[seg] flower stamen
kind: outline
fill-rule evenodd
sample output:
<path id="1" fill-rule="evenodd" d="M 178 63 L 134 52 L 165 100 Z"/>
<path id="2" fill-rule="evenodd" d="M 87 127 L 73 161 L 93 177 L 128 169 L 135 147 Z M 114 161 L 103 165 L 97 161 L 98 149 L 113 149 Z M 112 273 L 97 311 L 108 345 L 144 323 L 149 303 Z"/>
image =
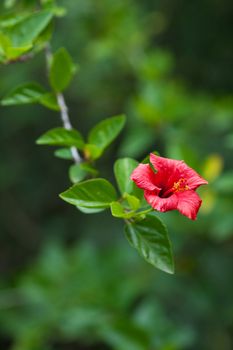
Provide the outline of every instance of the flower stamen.
<path id="1" fill-rule="evenodd" d="M 172 189 L 173 193 L 182 192 L 186 191 L 190 189 L 188 185 L 186 184 L 187 182 L 187 180 L 183 178 L 181 178 L 178 182 L 174 182 Z"/>

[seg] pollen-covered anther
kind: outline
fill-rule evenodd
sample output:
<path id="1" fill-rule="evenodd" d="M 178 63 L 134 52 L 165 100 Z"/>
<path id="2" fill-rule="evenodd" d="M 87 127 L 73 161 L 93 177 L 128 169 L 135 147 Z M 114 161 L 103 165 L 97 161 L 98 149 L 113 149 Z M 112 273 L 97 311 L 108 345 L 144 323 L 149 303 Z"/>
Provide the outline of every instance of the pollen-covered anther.
<path id="1" fill-rule="evenodd" d="M 190 189 L 188 185 L 187 184 L 187 180 L 183 178 L 182 178 L 178 181 L 176 183 L 175 181 L 173 185 L 172 190 L 174 193 L 178 192 L 182 192 L 186 191 Z"/>

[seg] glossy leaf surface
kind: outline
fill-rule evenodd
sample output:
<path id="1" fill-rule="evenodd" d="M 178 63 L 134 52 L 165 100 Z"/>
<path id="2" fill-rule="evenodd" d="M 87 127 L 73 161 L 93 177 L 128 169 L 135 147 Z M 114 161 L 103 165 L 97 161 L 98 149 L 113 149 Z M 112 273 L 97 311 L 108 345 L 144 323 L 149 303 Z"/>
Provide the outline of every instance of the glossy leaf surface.
<path id="1" fill-rule="evenodd" d="M 6 33 L 9 37 L 12 43 L 12 47 L 19 47 L 29 45 L 33 43 L 34 41 L 47 26 L 51 20 L 53 16 L 51 12 L 46 10 L 42 10 L 35 13 L 33 13 L 26 17 L 24 17 L 13 26 L 8 29 Z"/>
<path id="2" fill-rule="evenodd" d="M 38 139 L 37 139 L 36 143 L 40 145 L 62 146 L 74 146 L 80 149 L 82 149 L 84 145 L 84 143 L 83 139 L 81 135 L 78 131 L 73 129 L 69 130 L 68 130 L 64 128 L 55 128 L 48 131 L 44 134 Z"/>
<path id="3" fill-rule="evenodd" d="M 174 273 L 174 266 L 172 252 L 171 248 L 171 244 L 168 237 L 167 229 L 159 218 L 152 214 L 148 214 L 144 220 L 138 222 L 132 223 L 127 223 L 125 229 L 126 236 L 128 240 L 133 247 L 138 250 L 139 254 L 149 263 L 159 269 L 164 271 L 168 273 Z"/>
<path id="4" fill-rule="evenodd" d="M 111 210 L 112 216 L 119 218 L 127 219 L 131 218 L 134 213 L 130 212 L 126 212 L 124 209 L 124 208 L 121 204 L 121 203 L 115 201 L 111 203 Z"/>
<path id="5" fill-rule="evenodd" d="M 110 206 L 111 202 L 115 201 L 117 197 L 116 191 L 112 185 L 106 180 L 101 178 L 89 180 L 76 184 L 72 187 L 60 195 L 61 198 L 71 204 L 82 207 L 91 208 L 106 208 Z"/>
<path id="6" fill-rule="evenodd" d="M 74 184 L 83 180 L 88 176 L 96 176 L 98 172 L 97 171 L 97 170 L 90 165 L 86 163 L 81 163 L 72 165 L 71 166 L 69 169 L 69 175 L 70 179 Z"/>
<path id="7" fill-rule="evenodd" d="M 70 148 L 59 148 L 61 149 L 57 149 L 54 153 L 54 155 L 58 158 L 69 160 L 72 160 L 73 158 Z"/>
<path id="8" fill-rule="evenodd" d="M 41 98 L 45 95 L 46 91 L 45 90 L 42 86 L 38 84 L 33 82 L 29 82 L 21 85 L 12 90 L 9 94 L 2 99 L 1 104 L 5 106 L 9 105 L 13 105 L 30 104 L 39 102 Z"/>

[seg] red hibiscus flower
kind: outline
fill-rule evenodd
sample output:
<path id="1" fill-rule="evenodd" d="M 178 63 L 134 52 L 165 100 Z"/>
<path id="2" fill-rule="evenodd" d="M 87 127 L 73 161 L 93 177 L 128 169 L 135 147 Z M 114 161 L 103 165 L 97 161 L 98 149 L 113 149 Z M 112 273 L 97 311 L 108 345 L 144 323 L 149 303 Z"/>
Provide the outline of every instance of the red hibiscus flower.
<path id="1" fill-rule="evenodd" d="M 144 196 L 146 200 L 155 210 L 163 212 L 173 210 L 177 210 L 182 214 L 186 216 L 191 220 L 195 220 L 202 201 L 195 191 L 200 185 L 209 184 L 200 175 L 182 161 L 160 157 L 151 153 L 150 156 L 150 161 L 152 165 L 158 172 L 153 171 L 150 164 L 141 164 L 132 172 L 131 177 L 138 187 L 144 190 Z"/>

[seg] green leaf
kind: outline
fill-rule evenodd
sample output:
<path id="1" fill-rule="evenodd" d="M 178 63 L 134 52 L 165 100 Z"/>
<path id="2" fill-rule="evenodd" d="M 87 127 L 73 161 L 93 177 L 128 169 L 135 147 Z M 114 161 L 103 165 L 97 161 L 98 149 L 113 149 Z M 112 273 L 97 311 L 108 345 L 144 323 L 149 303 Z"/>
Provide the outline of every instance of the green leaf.
<path id="1" fill-rule="evenodd" d="M 125 211 L 124 213 L 124 208 L 119 202 L 115 201 L 111 203 L 111 212 L 113 216 L 118 217 L 124 217 Z"/>
<path id="2" fill-rule="evenodd" d="M 29 44 L 27 45 L 26 45 L 18 47 L 12 47 L 8 46 L 6 49 L 6 56 L 8 61 L 16 59 L 21 56 L 32 48 L 32 46 L 33 45 Z"/>
<path id="3" fill-rule="evenodd" d="M 148 214 L 144 220 L 134 223 L 129 223 L 125 226 L 125 230 L 126 236 L 128 240 L 133 247 L 138 250 L 139 254 L 148 262 L 157 268 L 168 273 L 174 273 L 174 265 L 172 253 L 171 244 L 168 237 L 167 229 L 159 218 L 152 214 Z"/>
<path id="4" fill-rule="evenodd" d="M 90 132 L 88 136 L 88 142 L 95 145 L 103 151 L 117 136 L 120 132 L 124 126 L 125 122 L 125 117 L 124 115 L 120 115 L 118 116 L 112 117 L 104 120 L 97 124 Z"/>
<path id="5" fill-rule="evenodd" d="M 132 210 L 136 210 L 139 209 L 140 205 L 140 200 L 136 197 L 132 195 L 129 195 L 127 192 L 126 194 L 125 192 L 124 197 L 127 201 L 129 205 Z"/>
<path id="6" fill-rule="evenodd" d="M 96 176 L 98 172 L 97 170 L 90 165 L 86 163 L 78 163 L 80 164 L 75 164 L 70 167 L 69 170 L 69 174 L 70 180 L 74 183 L 76 183 L 81 181 L 90 175 Z"/>
<path id="7" fill-rule="evenodd" d="M 102 150 L 95 145 L 91 144 L 86 144 L 84 148 L 84 152 L 86 159 L 96 160 L 97 159 L 101 156 L 102 152 Z"/>
<path id="8" fill-rule="evenodd" d="M 111 208 L 111 212 L 112 216 L 119 218 L 125 219 L 129 219 L 135 216 L 137 216 L 137 212 L 136 214 L 135 211 L 126 211 L 126 210 L 121 204 L 120 202 L 114 201 L 113 203 L 112 201 L 110 208 Z"/>
<path id="9" fill-rule="evenodd" d="M 71 165 L 69 169 L 69 177 L 71 181 L 71 182 L 76 183 L 81 181 L 84 180 L 88 173 L 81 167 L 81 164 L 73 164 L 75 165 Z"/>
<path id="10" fill-rule="evenodd" d="M 50 130 L 45 133 L 39 138 L 37 139 L 36 143 L 40 145 L 62 146 L 74 146 L 78 148 L 78 149 L 82 149 L 84 145 L 84 142 L 82 136 L 78 131 L 73 129 L 69 130 L 59 127 L 61 128 L 55 128 Z"/>
<path id="11" fill-rule="evenodd" d="M 9 37 L 4 34 L 0 32 L 0 53 L 5 59 L 5 61 L 13 60 L 20 56 L 32 48 L 32 44 L 25 45 L 18 47 L 13 47 L 11 41 Z"/>
<path id="12" fill-rule="evenodd" d="M 144 219 L 146 214 L 148 214 L 148 212 L 151 212 L 151 208 L 145 209 L 138 211 L 134 210 L 130 210 L 124 206 L 124 203 L 120 203 L 120 202 L 115 201 L 111 203 L 110 207 L 112 216 L 119 218 L 127 219 L 136 218 L 141 220 Z"/>
<path id="13" fill-rule="evenodd" d="M 29 16 L 29 13 L 27 12 L 23 13 L 21 12 L 17 13 L 13 12 L 6 15 L 1 16 L 0 19 L 0 28 L 9 28 L 13 27 L 17 24 L 21 22 Z"/>
<path id="14" fill-rule="evenodd" d="M 9 61 L 17 59 L 19 57 L 28 51 L 32 49 L 33 46 L 32 43 L 27 44 L 18 46 L 13 44 L 9 36 L 7 36 L 1 32 L 0 33 L 0 52 L 2 56 L 4 56 L 6 62 Z"/>
<path id="15" fill-rule="evenodd" d="M 1 100 L 1 105 L 6 106 L 15 105 L 19 105 L 37 103 L 42 99 L 46 92 L 44 88 L 40 85 L 36 83 L 32 82 L 30 82 L 21 85 L 17 87 Z"/>
<path id="16" fill-rule="evenodd" d="M 77 209 L 81 211 L 82 213 L 89 214 L 93 214 L 101 212 L 105 210 L 107 208 L 91 208 L 81 207 L 77 206 Z"/>
<path id="17" fill-rule="evenodd" d="M 12 47 L 21 47 L 25 46 L 30 45 L 35 41 L 40 34 L 46 27 L 52 19 L 53 15 L 50 11 L 44 10 L 31 14 L 25 18 L 24 16 L 15 26 L 11 27 L 6 31 L 6 35 L 8 35 L 12 43 Z"/>
<path id="18" fill-rule="evenodd" d="M 50 83 L 54 90 L 58 92 L 63 91 L 69 84 L 76 70 L 76 69 L 69 54 L 65 48 L 60 48 L 53 56 L 51 64 L 50 69 L 49 75 Z"/>
<path id="19" fill-rule="evenodd" d="M 129 158 L 123 158 L 117 160 L 114 165 L 114 172 L 120 192 L 123 194 L 126 193 L 133 194 L 140 198 L 142 197 L 143 191 L 136 187 L 136 186 L 132 180 L 131 181 L 130 176 L 133 170 L 138 166 L 138 162 L 136 160 Z"/>
<path id="20" fill-rule="evenodd" d="M 91 165 L 92 164 L 87 163 L 83 162 L 85 163 L 81 163 L 82 168 L 90 174 L 90 175 L 95 176 L 98 174 L 98 170 Z"/>
<path id="21" fill-rule="evenodd" d="M 0 33 L 0 50 L 1 54 L 7 53 L 6 52 L 6 51 L 9 45 L 10 46 L 11 46 L 10 39 L 5 35 L 1 32 Z"/>
<path id="22" fill-rule="evenodd" d="M 87 180 L 83 182 L 76 184 L 72 187 L 66 191 L 59 195 L 61 198 L 71 204 L 75 205 L 79 207 L 92 208 L 100 209 L 109 207 L 111 203 L 116 200 L 117 196 L 116 192 L 113 186 L 106 180 L 101 178 L 95 179 Z"/>
<path id="23" fill-rule="evenodd" d="M 53 96 L 55 95 L 51 93 L 47 93 L 43 95 L 42 95 L 38 102 L 45 107 L 46 107 L 52 110 L 59 111 L 59 106 L 57 102 L 56 96 Z"/>
<path id="24" fill-rule="evenodd" d="M 55 156 L 59 158 L 68 160 L 72 160 L 73 158 L 70 148 L 60 148 L 62 149 L 57 149 L 54 153 Z"/>

